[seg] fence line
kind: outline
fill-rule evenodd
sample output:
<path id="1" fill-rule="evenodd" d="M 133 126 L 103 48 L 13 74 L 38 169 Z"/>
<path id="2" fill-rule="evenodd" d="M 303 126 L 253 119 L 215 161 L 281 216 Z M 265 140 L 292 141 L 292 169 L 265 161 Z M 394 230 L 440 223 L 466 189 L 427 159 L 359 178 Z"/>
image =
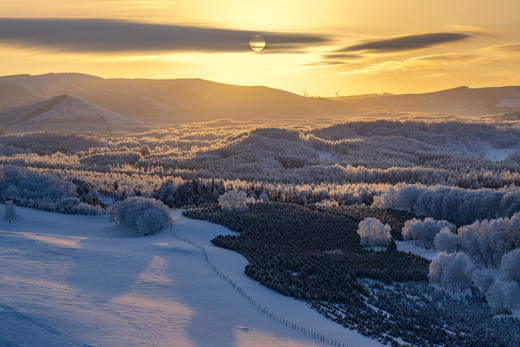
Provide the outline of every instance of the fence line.
<path id="1" fill-rule="evenodd" d="M 350 347 L 349 345 L 327 337 L 324 335 L 299 325 L 293 322 L 278 316 L 260 304 L 257 304 L 254 298 L 248 294 L 230 278 L 220 271 L 210 260 L 204 247 L 188 239 L 182 237 L 172 230 L 171 231 L 172 235 L 178 239 L 195 247 L 201 250 L 206 263 L 217 275 L 227 282 L 240 294 L 248 300 L 251 304 L 255 305 L 258 310 L 270 318 L 288 327 L 301 333 L 306 336 L 311 337 L 323 343 L 337 347 Z"/>

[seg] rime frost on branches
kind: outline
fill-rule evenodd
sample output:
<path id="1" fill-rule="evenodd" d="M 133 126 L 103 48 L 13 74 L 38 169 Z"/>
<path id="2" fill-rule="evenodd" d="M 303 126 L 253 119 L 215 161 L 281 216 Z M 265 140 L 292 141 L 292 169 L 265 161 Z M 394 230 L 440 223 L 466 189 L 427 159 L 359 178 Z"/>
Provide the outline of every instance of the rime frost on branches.
<path id="1" fill-rule="evenodd" d="M 498 280 L 492 285 L 491 285 L 486 294 L 486 298 L 491 308 L 493 313 L 507 313 L 507 314 L 511 313 L 513 309 L 520 309 L 520 287 L 516 283 L 511 281 L 506 281 Z"/>
<path id="2" fill-rule="evenodd" d="M 376 218 L 367 217 L 359 223 L 357 232 L 360 237 L 360 242 L 361 246 L 366 247 L 387 247 L 390 245 L 392 238 L 390 232 L 390 226 L 387 224 L 382 224 L 380 220 Z"/>
<path id="3" fill-rule="evenodd" d="M 458 229 L 458 244 L 461 250 L 471 257 L 474 262 L 482 265 L 495 267 L 499 266 L 503 255 L 507 252 L 520 247 L 520 215 L 516 214 L 511 218 L 501 218 L 490 220 L 477 221 L 469 225 L 464 226 Z"/>
<path id="4" fill-rule="evenodd" d="M 108 212 L 107 217 L 112 221 L 123 225 L 144 235 L 152 234 L 160 231 L 170 225 L 171 220 L 169 208 L 161 202 L 155 199 L 140 197 L 132 197 L 122 201 L 116 202 Z"/>
<path id="5" fill-rule="evenodd" d="M 229 211 L 242 211 L 247 209 L 248 198 L 247 194 L 243 191 L 237 191 L 233 190 L 225 193 L 221 195 L 218 199 L 219 206 L 224 210 Z"/>
<path id="6" fill-rule="evenodd" d="M 438 185 L 433 186 L 413 185 L 401 183 L 390 187 L 380 195 L 374 197 L 373 206 L 386 209 L 390 208 L 408 211 L 417 215 L 453 221 L 462 224 L 468 224 L 477 220 L 501 217 L 510 217 L 520 209 L 520 190 L 517 186 L 501 189 L 480 189 L 474 190 Z"/>
<path id="7" fill-rule="evenodd" d="M 450 231 L 455 231 L 455 226 L 447 221 L 441 220 L 435 220 L 428 217 L 423 220 L 413 219 L 406 221 L 402 230 L 402 235 L 405 240 L 414 240 L 416 244 L 422 247 L 427 248 L 432 248 L 434 245 L 434 240 L 436 236 L 442 229 L 446 228 Z"/>
<path id="8" fill-rule="evenodd" d="M 503 273 L 505 278 L 509 280 L 514 281 L 520 286 L 520 247 L 514 250 L 503 255 L 501 262 L 501 269 Z M 519 299 L 520 302 L 520 296 Z"/>
<path id="9" fill-rule="evenodd" d="M 333 199 L 325 199 L 315 204 L 316 206 L 324 208 L 339 207 L 338 202 Z"/>
<path id="10" fill-rule="evenodd" d="M 437 251 L 445 251 L 450 253 L 458 250 L 458 236 L 453 231 L 446 227 L 443 227 L 440 231 L 434 238 L 434 246 Z"/>
<path id="11" fill-rule="evenodd" d="M 474 266 L 469 257 L 462 252 L 456 253 L 439 252 L 435 258 L 431 262 L 429 266 L 429 277 L 431 282 L 438 283 L 442 288 L 454 293 L 462 291 L 471 287 L 471 272 Z"/>
<path id="12" fill-rule="evenodd" d="M 520 309 L 520 288 L 519 284 L 520 254 L 520 249 L 507 253 L 502 257 L 501 270 L 474 265 L 470 258 L 463 252 L 453 253 L 439 252 L 429 265 L 429 278 L 431 282 L 439 284 L 442 289 L 452 293 L 460 293 L 472 287 L 476 288 L 483 298 L 485 297 L 491 309 L 491 312 L 495 314 L 504 313 L 511 313 L 513 309 Z"/>

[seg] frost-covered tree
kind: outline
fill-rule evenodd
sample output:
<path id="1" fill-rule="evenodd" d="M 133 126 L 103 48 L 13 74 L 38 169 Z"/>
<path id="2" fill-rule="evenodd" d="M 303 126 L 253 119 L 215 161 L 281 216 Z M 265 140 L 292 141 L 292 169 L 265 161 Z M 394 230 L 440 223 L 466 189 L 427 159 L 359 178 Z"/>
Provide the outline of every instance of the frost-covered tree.
<path id="1" fill-rule="evenodd" d="M 264 203 L 269 203 L 270 201 L 270 199 L 268 195 L 264 192 L 262 192 L 259 196 L 259 200 Z"/>
<path id="2" fill-rule="evenodd" d="M 496 275 L 494 271 L 488 268 L 476 268 L 472 273 L 471 277 L 473 285 L 478 289 L 482 296 L 486 295 L 490 287 L 495 283 L 496 279 Z"/>
<path id="3" fill-rule="evenodd" d="M 339 207 L 338 202 L 333 199 L 325 199 L 315 204 L 317 206 L 324 208 Z"/>
<path id="4" fill-rule="evenodd" d="M 11 201 L 7 201 L 4 208 L 4 220 L 8 222 L 9 223 L 11 223 L 17 219 L 17 215 L 16 208 L 13 202 Z"/>
<path id="5" fill-rule="evenodd" d="M 107 217 L 112 221 L 123 225 L 144 235 L 152 234 L 160 231 L 169 226 L 171 222 L 170 211 L 166 205 L 155 199 L 140 197 L 132 197 L 122 201 L 118 202 L 114 204 L 107 214 Z"/>
<path id="6" fill-rule="evenodd" d="M 510 187 L 506 189 L 482 189 L 474 190 L 438 185 L 433 186 L 413 185 L 400 183 L 389 188 L 381 194 L 374 197 L 374 207 L 404 210 L 422 216 L 427 216 L 437 219 L 444 219 L 463 224 L 468 224 L 477 220 L 501 217 L 510 217 L 520 209 L 520 190 L 516 187 Z"/>
<path id="7" fill-rule="evenodd" d="M 361 221 L 359 224 L 357 232 L 360 237 L 360 242 L 361 246 L 366 247 L 387 247 L 390 245 L 392 238 L 390 233 L 391 227 L 387 224 L 383 224 L 379 219 L 375 218 L 368 217 Z"/>
<path id="8" fill-rule="evenodd" d="M 487 220 L 477 221 L 469 225 L 464 226 L 458 229 L 458 244 L 461 250 L 465 252 L 476 263 L 488 266 L 498 267 L 504 254 L 516 248 L 520 247 L 520 215 L 516 214 L 511 218 L 502 218 Z"/>
<path id="9" fill-rule="evenodd" d="M 458 238 L 456 234 L 447 227 L 443 227 L 440 231 L 434 238 L 434 246 L 437 251 L 444 251 L 449 253 L 454 252 L 458 250 Z"/>
<path id="10" fill-rule="evenodd" d="M 454 231 L 456 226 L 446 221 L 442 220 L 435 220 L 428 217 L 423 220 L 413 219 L 406 221 L 402 230 L 402 235 L 405 240 L 414 240 L 416 244 L 422 247 L 429 248 L 433 248 L 434 244 L 434 238 L 441 230 L 445 228 L 449 230 Z"/>
<path id="11" fill-rule="evenodd" d="M 505 254 L 504 254 L 501 260 L 501 269 L 506 279 L 513 281 L 520 285 L 520 248 L 518 248 Z"/>
<path id="12" fill-rule="evenodd" d="M 450 292 L 459 292 L 471 287 L 471 283 L 472 273 L 474 266 L 469 257 L 464 252 L 454 253 L 439 252 L 435 258 L 431 262 L 429 266 L 429 278 L 431 282 L 438 283 L 444 289 Z"/>
<path id="13" fill-rule="evenodd" d="M 218 203 L 222 210 L 231 211 L 240 211 L 245 210 L 249 207 L 247 206 L 248 198 L 247 194 L 243 191 L 237 191 L 233 190 L 225 193 L 221 195 L 218 199 Z"/>
<path id="14" fill-rule="evenodd" d="M 517 283 L 511 281 L 507 281 L 497 280 L 494 284 L 490 286 L 487 292 L 486 297 L 487 301 L 491 308 L 493 313 L 497 314 L 502 313 L 511 313 L 513 309 L 517 309 L 520 308 L 520 288 Z"/>

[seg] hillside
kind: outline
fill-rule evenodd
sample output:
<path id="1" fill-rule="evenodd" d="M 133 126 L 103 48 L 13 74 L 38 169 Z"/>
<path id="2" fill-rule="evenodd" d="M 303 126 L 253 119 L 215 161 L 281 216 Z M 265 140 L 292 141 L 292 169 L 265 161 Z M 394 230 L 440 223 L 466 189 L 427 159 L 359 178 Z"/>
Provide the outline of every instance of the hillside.
<path id="1" fill-rule="evenodd" d="M 388 94 L 372 95 L 374 94 L 351 97 L 334 98 L 333 100 L 343 103 L 346 106 L 352 108 L 370 108 L 394 111 L 438 113 L 442 113 L 464 115 L 485 115 L 519 111 L 520 109 L 520 87 L 516 86 L 502 87 L 478 88 L 469 88 L 464 86 L 456 88 L 430 93 L 418 94 L 406 94 L 396 95 Z"/>
<path id="2" fill-rule="evenodd" d="M 224 84 L 198 79 L 153 80 L 143 79 L 106 79 L 80 74 L 48 74 L 36 76 L 22 75 L 0 77 L 0 90 L 7 89 L 16 94 L 8 99 L 0 98 L 0 105 L 4 110 L 24 104 L 22 99 L 28 100 L 25 104 L 64 94 L 87 100 L 104 108 L 136 120 L 147 121 L 167 121 L 208 120 L 218 118 L 249 119 L 292 118 L 304 116 L 315 116 L 323 114 L 336 114 L 342 112 L 342 104 L 323 98 L 306 98 L 286 91 L 260 86 L 239 86 Z"/>
<path id="3" fill-rule="evenodd" d="M 78 98 L 65 95 L 61 95 L 49 99 L 26 106 L 20 107 L 4 112 L 0 113 L 0 122 L 2 125 L 27 126 L 33 126 L 49 124 L 58 125 L 77 125 L 106 126 L 116 126 L 129 125 L 135 122 L 125 117 L 91 103 Z"/>

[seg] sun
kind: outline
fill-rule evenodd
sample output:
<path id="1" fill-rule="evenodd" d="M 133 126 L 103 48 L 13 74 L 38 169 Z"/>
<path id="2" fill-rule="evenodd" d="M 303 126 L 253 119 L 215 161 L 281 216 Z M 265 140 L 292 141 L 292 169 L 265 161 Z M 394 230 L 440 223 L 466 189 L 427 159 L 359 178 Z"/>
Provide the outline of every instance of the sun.
<path id="1" fill-rule="evenodd" d="M 266 44 L 265 39 L 260 35 L 255 35 L 254 37 L 250 39 L 249 44 L 250 48 L 255 52 L 260 52 L 265 48 Z"/>

